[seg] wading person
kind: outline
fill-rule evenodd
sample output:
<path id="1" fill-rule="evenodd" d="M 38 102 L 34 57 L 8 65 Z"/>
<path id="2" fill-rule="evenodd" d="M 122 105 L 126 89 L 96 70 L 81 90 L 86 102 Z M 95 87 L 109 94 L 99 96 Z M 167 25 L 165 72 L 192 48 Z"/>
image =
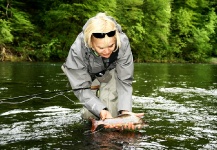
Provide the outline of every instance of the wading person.
<path id="1" fill-rule="evenodd" d="M 63 64 L 62 68 L 68 79 L 75 95 L 83 104 L 84 108 L 82 112 L 82 116 L 85 120 L 94 116 L 103 119 L 115 117 L 119 114 L 132 111 L 132 85 L 133 75 L 134 69 L 133 58 L 128 37 L 123 33 L 119 24 L 111 17 L 103 13 L 99 13 L 94 17 L 89 19 L 83 27 L 83 31 L 79 34 L 74 42 L 71 47 L 67 58 L 65 63 Z M 91 87 L 97 86 L 95 85 L 99 85 L 99 92 L 96 93 Z"/>

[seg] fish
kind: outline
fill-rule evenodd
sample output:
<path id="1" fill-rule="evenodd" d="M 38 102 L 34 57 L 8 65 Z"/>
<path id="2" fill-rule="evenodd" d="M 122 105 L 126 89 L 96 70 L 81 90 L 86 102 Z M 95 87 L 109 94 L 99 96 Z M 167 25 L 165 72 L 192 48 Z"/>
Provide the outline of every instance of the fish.
<path id="1" fill-rule="evenodd" d="M 99 120 L 91 119 L 92 123 L 91 132 L 94 132 L 97 128 L 99 125 L 103 125 L 106 128 L 111 128 L 123 130 L 123 129 L 127 128 L 127 127 L 130 123 L 134 125 L 134 129 L 138 129 L 143 128 L 149 125 L 143 121 L 142 118 L 143 115 L 137 116 L 135 114 L 131 113 L 125 113 L 127 114 L 122 114 L 114 118 L 108 118 L 104 120 Z"/>

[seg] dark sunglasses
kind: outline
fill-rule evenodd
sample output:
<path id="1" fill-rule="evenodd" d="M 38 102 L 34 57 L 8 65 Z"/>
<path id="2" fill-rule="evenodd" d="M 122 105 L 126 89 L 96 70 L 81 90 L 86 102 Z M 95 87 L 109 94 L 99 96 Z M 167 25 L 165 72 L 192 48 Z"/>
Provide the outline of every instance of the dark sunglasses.
<path id="1" fill-rule="evenodd" d="M 92 35 L 96 38 L 104 38 L 106 34 L 108 37 L 112 37 L 116 34 L 116 30 L 113 31 L 111 31 L 107 33 L 92 33 Z"/>

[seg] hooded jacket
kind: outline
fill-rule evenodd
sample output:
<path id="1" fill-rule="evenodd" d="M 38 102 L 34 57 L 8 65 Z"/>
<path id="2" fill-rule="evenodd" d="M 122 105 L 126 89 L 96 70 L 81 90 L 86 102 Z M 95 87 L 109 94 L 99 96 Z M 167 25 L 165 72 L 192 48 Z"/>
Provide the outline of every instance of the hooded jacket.
<path id="1" fill-rule="evenodd" d="M 115 22 L 117 28 L 120 35 L 121 47 L 115 52 L 106 61 L 109 62 L 109 66 L 105 66 L 105 61 L 103 58 L 94 54 L 92 49 L 85 46 L 84 40 L 84 36 L 83 32 L 86 27 L 88 22 L 84 25 L 83 30 L 77 37 L 70 49 L 66 61 L 63 66 L 64 66 L 66 75 L 69 81 L 75 95 L 86 108 L 95 115 L 99 117 L 100 113 L 102 109 L 107 108 L 99 99 L 90 89 L 92 81 L 94 80 L 96 74 L 107 69 L 108 70 L 115 69 L 116 75 L 115 74 L 118 99 L 118 111 L 125 110 L 132 111 L 132 85 L 133 75 L 134 69 L 133 58 L 128 37 L 123 33 L 119 24 L 112 18 L 109 18 Z"/>

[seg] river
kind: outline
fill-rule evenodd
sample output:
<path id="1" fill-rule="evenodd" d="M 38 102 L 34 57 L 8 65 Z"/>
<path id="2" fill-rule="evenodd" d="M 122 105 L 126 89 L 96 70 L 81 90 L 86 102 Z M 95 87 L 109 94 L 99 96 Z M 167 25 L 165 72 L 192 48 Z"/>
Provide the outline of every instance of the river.
<path id="1" fill-rule="evenodd" d="M 78 150 L 93 149 L 122 149 L 127 150 L 158 149 L 167 149 L 184 150 L 199 149 L 204 150 L 217 149 L 217 65 L 207 64 L 171 64 L 147 63 L 135 64 L 135 71 L 133 85 L 133 112 L 145 112 L 143 120 L 148 122 L 149 126 L 145 128 L 135 131 L 109 131 L 102 128 L 95 133 L 90 134 L 90 123 L 84 120 L 82 120 L 80 110 L 82 106 L 67 85 L 67 79 L 60 69 L 61 63 L 36 63 L 20 62 L 18 63 L 0 62 L 0 149 L 26 149 L 30 150 L 53 149 L 74 149 Z"/>

